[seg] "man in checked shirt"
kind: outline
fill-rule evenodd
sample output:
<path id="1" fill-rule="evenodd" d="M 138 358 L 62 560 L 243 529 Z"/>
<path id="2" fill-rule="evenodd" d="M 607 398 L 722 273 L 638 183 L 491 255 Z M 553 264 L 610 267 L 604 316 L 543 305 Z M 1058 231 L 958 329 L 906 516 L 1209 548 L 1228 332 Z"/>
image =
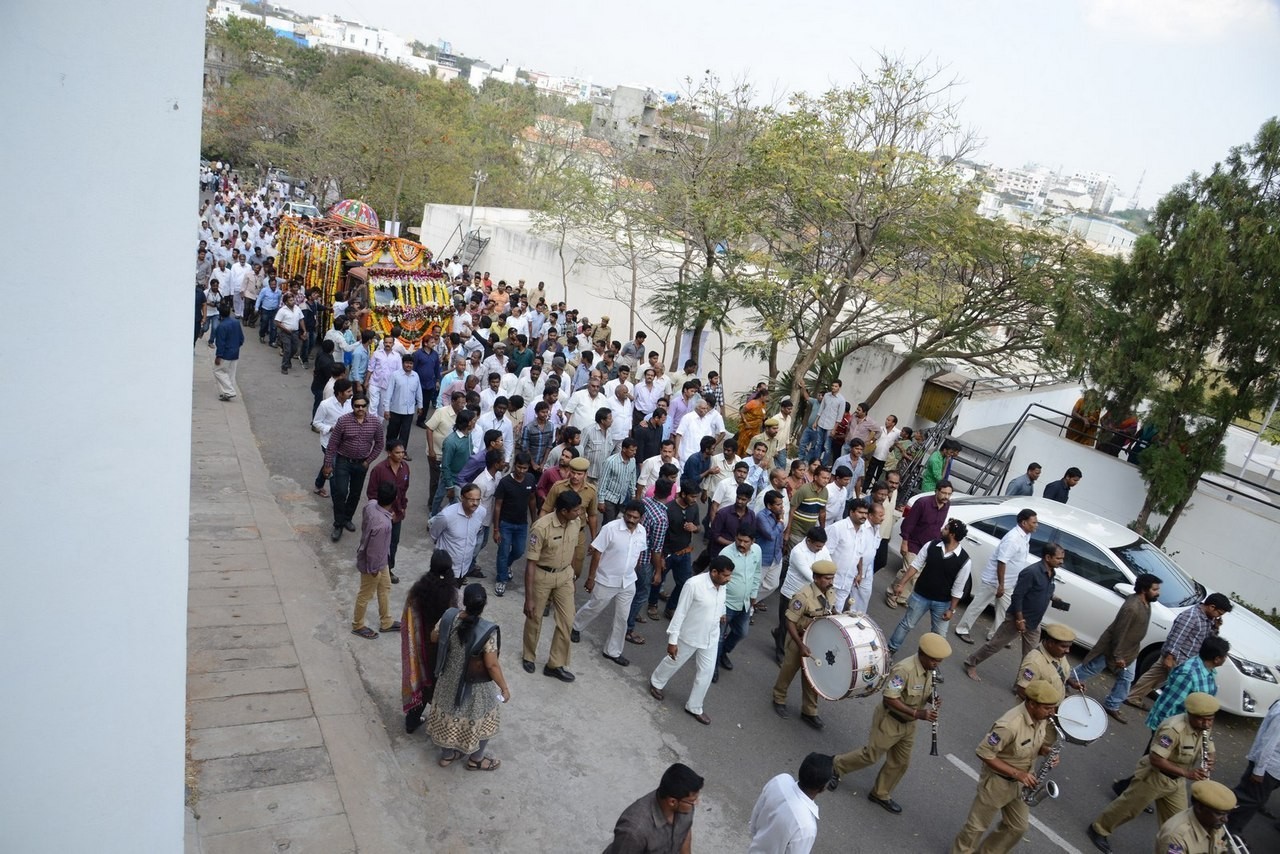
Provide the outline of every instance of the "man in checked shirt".
<path id="1" fill-rule="evenodd" d="M 329 478 L 333 505 L 333 523 L 332 542 L 340 541 L 343 530 L 356 531 L 352 520 L 359 503 L 362 489 L 368 468 L 382 454 L 385 438 L 381 419 L 369 417 L 368 396 L 361 392 L 352 398 L 352 411 L 340 417 L 333 427 L 326 452 L 322 474 Z"/>
<path id="2" fill-rule="evenodd" d="M 1201 604 L 1187 609 L 1176 617 L 1161 650 L 1161 655 L 1134 685 L 1123 702 L 1129 705 L 1146 711 L 1145 698 L 1151 693 L 1164 685 L 1173 669 L 1199 653 L 1201 645 L 1206 637 L 1217 635 L 1220 629 L 1223 615 L 1233 609 L 1231 601 L 1222 593 L 1211 593 Z"/>

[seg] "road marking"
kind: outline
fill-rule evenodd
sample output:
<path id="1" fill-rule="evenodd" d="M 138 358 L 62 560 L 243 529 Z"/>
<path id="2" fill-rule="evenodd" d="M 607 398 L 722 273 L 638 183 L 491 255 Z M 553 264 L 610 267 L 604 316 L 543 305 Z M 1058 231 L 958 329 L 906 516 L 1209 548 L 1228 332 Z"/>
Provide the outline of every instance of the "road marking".
<path id="1" fill-rule="evenodd" d="M 1076 848 L 1033 815 L 1030 815 L 1030 825 L 1039 831 L 1052 842 L 1070 854 L 1083 854 L 1080 850 Z M 953 754 L 947 754 L 946 759 L 972 779 L 976 781 L 979 777 L 979 773 Z"/>

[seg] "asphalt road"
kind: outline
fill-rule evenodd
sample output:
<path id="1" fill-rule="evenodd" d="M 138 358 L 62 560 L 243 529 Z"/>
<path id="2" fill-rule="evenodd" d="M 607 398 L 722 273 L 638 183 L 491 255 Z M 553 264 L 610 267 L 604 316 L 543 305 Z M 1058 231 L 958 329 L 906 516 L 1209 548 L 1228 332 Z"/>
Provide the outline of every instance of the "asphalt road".
<path id="1" fill-rule="evenodd" d="M 636 767 L 661 767 L 671 755 L 644 733 L 612 732 L 609 709 L 585 715 L 595 681 L 633 705 L 626 713 L 649 715 L 683 747 L 682 759 L 708 778 L 703 802 L 713 795 L 726 825 L 736 829 L 720 843 L 696 836 L 699 851 L 737 849 L 761 785 L 780 771 L 795 772 L 808 751 L 843 752 L 865 743 L 875 698 L 820 703 L 826 727 L 820 734 L 799 721 L 799 685 L 793 684 L 790 695 L 791 720 L 779 720 L 772 711 L 770 693 L 776 674 L 769 634 L 776 602 L 732 656 L 736 667 L 711 688 L 704 709 L 714 722 L 706 728 L 679 712 L 692 682 L 692 662 L 669 683 L 664 705 L 650 699 L 644 685 L 663 651 L 664 641 L 653 623 L 640 627 L 650 642 L 644 646 L 626 645 L 632 664 L 623 670 L 599 658 L 607 620 L 591 625 L 572 652 L 579 679 L 572 687 L 522 673 L 517 665 L 521 598 L 517 589 L 503 599 L 491 598 L 490 617 L 507 626 L 506 672 L 519 701 L 508 713 L 536 716 L 601 729 L 627 754 L 647 761 L 578 756 L 573 771 L 591 776 L 593 787 L 640 793 L 656 785 L 656 778 L 636 778 Z M 876 769 L 850 774 L 836 793 L 825 793 L 817 800 L 822 814 L 817 851 L 945 851 L 964 820 L 972 800 L 978 762 L 973 751 L 992 721 L 1016 703 L 1007 686 L 1018 664 L 1017 649 L 1002 652 L 982 665 L 983 684 L 966 679 L 959 664 L 969 648 L 952 637 L 957 653 L 943 665 L 940 757 L 929 757 L 929 728 L 919 728 L 911 770 L 893 795 L 905 811 L 894 817 L 865 799 Z M 309 428 L 311 373 L 296 364 L 288 377 L 280 373 L 278 352 L 261 345 L 248 329 L 239 371 L 243 400 L 281 505 L 316 553 L 341 613 L 348 613 L 356 587 L 352 562 L 355 534 L 334 545 L 329 540 L 330 503 L 311 494 L 311 484 L 321 461 L 318 438 Z M 1103 737 L 1089 746 L 1067 745 L 1055 776 L 1063 795 L 1033 810 L 1034 825 L 1018 850 L 1030 852 L 1093 851 L 1083 828 L 1110 802 L 1110 782 L 1131 772 L 1150 735 L 1136 710 L 1126 708 L 1129 725 L 1111 724 Z M 427 471 L 424 433 L 415 427 L 411 441 L 413 478 L 399 561 L 402 584 L 393 587 L 393 612 L 398 616 L 409 584 L 426 564 Z M 357 646 L 359 667 L 391 733 L 403 733 L 400 709 L 398 643 L 395 651 Z M 1234 785 L 1258 724 L 1224 714 L 1217 723 L 1218 779 Z M 1142 815 L 1111 837 L 1115 851 L 1149 852 L 1156 829 L 1155 817 Z M 901 613 L 884 607 L 882 596 L 898 560 L 878 576 L 871 614 L 888 636 Z M 1249 828 L 1252 851 L 1280 851 L 1280 834 L 1260 815 Z M 595 828 L 583 832 L 581 850 L 599 850 L 617 813 L 596 816 Z M 403 764 L 421 762 L 422 743 L 405 739 L 396 748 Z M 496 552 L 491 542 L 479 559 L 491 585 Z M 1105 694 L 1104 678 L 1090 686 L 1095 699 Z M 633 798 L 615 794 L 609 802 L 624 806 Z M 552 625 L 548 619 L 541 647 L 544 656 Z M 546 785 L 557 786 L 556 772 L 546 771 Z M 985 619 L 974 634 L 986 632 Z M 928 626 L 916 626 L 916 639 Z"/>

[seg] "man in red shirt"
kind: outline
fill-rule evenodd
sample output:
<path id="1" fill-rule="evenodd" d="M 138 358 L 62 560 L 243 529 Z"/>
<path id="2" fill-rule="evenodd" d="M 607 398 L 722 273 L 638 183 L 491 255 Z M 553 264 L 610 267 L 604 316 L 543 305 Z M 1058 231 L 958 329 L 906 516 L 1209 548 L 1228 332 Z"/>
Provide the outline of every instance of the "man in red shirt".
<path id="1" fill-rule="evenodd" d="M 387 446 L 385 458 L 370 470 L 367 481 L 366 494 L 370 502 L 375 501 L 380 485 L 385 482 L 391 482 L 396 488 L 396 497 L 392 506 L 392 527 L 387 566 L 389 571 L 390 583 L 395 584 L 400 581 L 394 570 L 399 539 L 407 505 L 407 494 L 410 478 L 410 469 L 406 459 L 405 444 L 397 439 L 390 442 Z"/>

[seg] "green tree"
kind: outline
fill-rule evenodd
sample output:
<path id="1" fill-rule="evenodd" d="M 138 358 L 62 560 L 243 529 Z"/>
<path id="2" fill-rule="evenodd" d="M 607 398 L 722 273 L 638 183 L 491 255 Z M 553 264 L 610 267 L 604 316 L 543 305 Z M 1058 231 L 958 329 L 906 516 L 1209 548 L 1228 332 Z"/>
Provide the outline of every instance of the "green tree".
<path id="1" fill-rule="evenodd" d="M 949 99 L 951 85 L 938 72 L 882 57 L 878 67 L 851 87 L 833 89 L 818 97 L 800 95 L 751 143 L 751 177 L 742 183 L 753 204 L 751 229 L 760 243 L 754 264 L 756 274 L 743 291 L 761 321 L 756 350 L 775 358 L 782 343 L 794 349 L 790 372 L 796 397 L 810 369 L 834 341 L 871 343 L 911 332 L 921 319 L 910 303 L 921 273 L 945 254 L 960 248 L 951 243 L 953 231 L 970 222 L 968 204 L 957 203 L 958 185 L 953 165 L 970 151 L 971 139 L 958 125 L 955 105 Z"/>
<path id="2" fill-rule="evenodd" d="M 1153 217 L 1151 233 L 1138 239 L 1131 262 L 1118 268 L 1105 295 L 1107 304 L 1095 307 L 1092 349 L 1099 355 L 1082 360 L 1090 376 L 1115 400 L 1149 398 L 1152 406 L 1146 420 L 1158 430 L 1156 442 L 1141 455 L 1140 470 L 1148 488 L 1137 522 L 1143 530 L 1153 512 L 1167 516 L 1154 542 L 1165 542 L 1206 471 L 1221 471 L 1225 431 L 1235 419 L 1271 402 L 1280 386 L 1275 368 L 1280 360 L 1280 174 L 1280 121 L 1267 120 L 1251 143 L 1234 148 L 1207 176 L 1194 174 L 1160 200 Z"/>

